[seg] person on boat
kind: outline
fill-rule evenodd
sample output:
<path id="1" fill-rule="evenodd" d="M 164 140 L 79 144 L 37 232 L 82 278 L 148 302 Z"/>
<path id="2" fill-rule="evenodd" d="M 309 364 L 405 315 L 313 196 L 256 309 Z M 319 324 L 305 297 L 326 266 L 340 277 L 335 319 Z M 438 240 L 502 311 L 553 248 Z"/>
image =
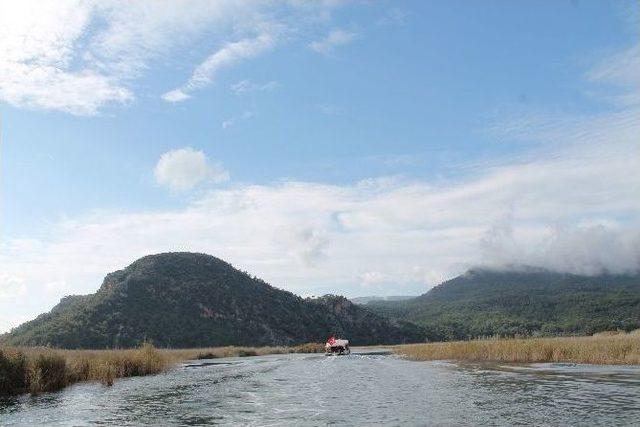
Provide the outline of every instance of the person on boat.
<path id="1" fill-rule="evenodd" d="M 331 346 L 333 346 L 334 345 L 336 340 L 335 335 L 336 334 L 331 334 L 327 340 L 327 343 Z"/>

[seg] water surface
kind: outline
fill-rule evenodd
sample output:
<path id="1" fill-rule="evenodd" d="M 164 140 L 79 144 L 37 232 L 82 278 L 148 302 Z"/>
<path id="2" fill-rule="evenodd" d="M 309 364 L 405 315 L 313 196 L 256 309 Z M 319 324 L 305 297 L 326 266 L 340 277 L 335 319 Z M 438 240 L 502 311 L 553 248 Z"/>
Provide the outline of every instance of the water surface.
<path id="1" fill-rule="evenodd" d="M 162 375 L 118 380 L 112 388 L 92 383 L 77 384 L 59 392 L 32 397 L 27 395 L 0 401 L 0 425 L 78 425 L 95 424 L 118 425 L 197 425 L 220 424 L 269 425 L 475 425 L 479 424 L 500 425 L 528 424 L 543 425 L 636 425 L 640 419 L 640 367 L 613 367 L 586 365 L 540 364 L 532 365 L 460 364 L 441 362 L 412 362 L 388 355 L 355 353 L 349 356 L 329 357 L 322 355 L 279 355 L 245 358 L 232 358 L 188 362 Z"/>

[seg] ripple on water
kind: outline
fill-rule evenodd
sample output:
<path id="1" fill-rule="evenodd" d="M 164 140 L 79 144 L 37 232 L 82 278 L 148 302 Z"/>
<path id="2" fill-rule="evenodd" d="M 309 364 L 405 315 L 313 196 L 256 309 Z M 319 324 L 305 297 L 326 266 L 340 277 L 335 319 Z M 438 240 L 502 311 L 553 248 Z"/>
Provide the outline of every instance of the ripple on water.
<path id="1" fill-rule="evenodd" d="M 640 417 L 640 368 L 558 364 L 513 365 L 509 364 L 458 364 L 447 362 L 413 362 L 393 356 L 371 352 L 330 358 L 323 355 L 284 355 L 191 362 L 162 375 L 119 380 L 112 388 L 96 384 L 78 384 L 57 393 L 0 400 L 0 425 L 106 424 L 111 425 L 157 424 L 201 425 L 210 424 L 282 425 L 399 425 L 473 425 L 482 424 L 505 425 L 522 424 L 555 425 L 587 424 L 594 425 L 633 425 Z"/>

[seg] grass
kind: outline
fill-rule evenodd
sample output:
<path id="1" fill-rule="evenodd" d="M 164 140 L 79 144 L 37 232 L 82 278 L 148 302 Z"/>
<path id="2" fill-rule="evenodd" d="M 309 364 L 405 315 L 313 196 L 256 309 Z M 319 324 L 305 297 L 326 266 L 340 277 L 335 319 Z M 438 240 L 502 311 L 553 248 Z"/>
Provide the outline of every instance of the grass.
<path id="1" fill-rule="evenodd" d="M 106 385 L 112 385 L 117 378 L 157 374 L 182 361 L 188 360 L 227 357 L 242 357 L 273 354 L 300 353 L 315 353 L 325 351 L 322 344 L 311 343 L 292 347 L 228 347 L 193 349 L 174 349 L 158 350 L 148 343 L 137 349 L 117 350 L 64 350 L 39 347 L 12 347 L 0 348 L 0 395 L 14 395 L 29 392 L 33 394 L 59 390 L 71 384 L 84 381 L 98 381 Z"/>
<path id="2" fill-rule="evenodd" d="M 488 361 L 531 363 L 554 362 L 624 365 L 640 365 L 640 331 L 634 331 L 629 333 L 620 332 L 612 333 L 602 333 L 588 337 L 535 338 L 525 339 L 494 339 L 403 345 L 394 347 L 393 352 L 410 359 L 423 361 L 430 360 Z"/>

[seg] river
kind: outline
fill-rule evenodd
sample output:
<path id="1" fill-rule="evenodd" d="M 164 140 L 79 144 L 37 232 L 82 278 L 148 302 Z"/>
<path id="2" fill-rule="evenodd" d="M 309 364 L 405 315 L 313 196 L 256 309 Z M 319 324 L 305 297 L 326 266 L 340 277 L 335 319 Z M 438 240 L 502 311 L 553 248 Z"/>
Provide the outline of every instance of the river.
<path id="1" fill-rule="evenodd" d="M 94 383 L 76 384 L 60 392 L 31 396 L 25 395 L 0 401 L 0 425 L 85 425 L 90 424 L 119 425 L 206 425 L 210 424 L 249 425 L 510 425 L 518 424 L 553 425 L 637 425 L 640 421 L 640 367 L 625 367 L 555 364 L 518 365 L 433 362 L 413 362 L 389 355 L 355 352 L 349 356 L 329 357 L 322 355 L 277 355 L 243 358 L 219 359 L 186 363 L 160 375 L 118 380 L 111 388 Z"/>

